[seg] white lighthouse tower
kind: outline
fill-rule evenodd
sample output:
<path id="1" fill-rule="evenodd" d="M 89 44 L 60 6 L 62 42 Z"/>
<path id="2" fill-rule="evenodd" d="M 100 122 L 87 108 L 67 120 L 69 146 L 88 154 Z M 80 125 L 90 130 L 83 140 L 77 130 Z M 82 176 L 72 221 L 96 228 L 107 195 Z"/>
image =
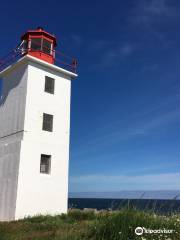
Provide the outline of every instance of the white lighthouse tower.
<path id="1" fill-rule="evenodd" d="M 70 111 L 71 81 L 77 76 L 75 72 L 75 61 L 66 67 L 55 63 L 57 58 L 55 54 L 56 40 L 55 36 L 48 33 L 41 28 L 26 32 L 21 38 L 22 42 L 10 58 L 9 56 L 3 61 L 1 61 L 0 79 L 3 80 L 0 103 L 0 220 L 7 221 L 40 214 L 58 214 L 67 212 L 68 190 L 68 173 L 69 151 L 70 119 Z"/>

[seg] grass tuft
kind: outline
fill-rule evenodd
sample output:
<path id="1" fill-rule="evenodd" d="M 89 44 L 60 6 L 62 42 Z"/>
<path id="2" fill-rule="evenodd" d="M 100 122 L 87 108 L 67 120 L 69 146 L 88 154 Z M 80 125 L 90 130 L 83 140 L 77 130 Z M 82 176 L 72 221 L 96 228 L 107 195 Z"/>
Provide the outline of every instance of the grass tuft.
<path id="1" fill-rule="evenodd" d="M 22 220 L 11 222 L 4 222 L 0 223 L 0 240 L 133 240 L 147 240 L 151 239 L 158 240 L 180 240 L 180 215 L 161 216 L 151 212 L 145 212 L 136 210 L 132 208 L 126 209 L 128 208 L 117 211 L 101 211 L 97 212 L 91 211 L 71 210 L 66 214 L 51 216 L 47 215 L 43 216 L 28 217 Z M 137 236 L 134 231 L 139 226 L 148 229 L 161 229 L 174 230 L 173 234 L 144 234 L 141 236 Z"/>

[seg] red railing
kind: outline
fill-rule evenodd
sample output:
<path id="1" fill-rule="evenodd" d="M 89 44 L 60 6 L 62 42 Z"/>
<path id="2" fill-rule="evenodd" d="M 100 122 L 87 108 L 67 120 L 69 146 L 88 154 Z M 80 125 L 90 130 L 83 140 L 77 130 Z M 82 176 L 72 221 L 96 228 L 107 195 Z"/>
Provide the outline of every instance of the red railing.
<path id="1" fill-rule="evenodd" d="M 68 56 L 57 50 L 51 50 L 43 46 L 43 48 L 37 49 L 37 50 L 29 48 L 27 49 L 20 48 L 18 47 L 5 56 L 1 58 L 0 59 L 0 72 L 4 70 L 7 67 L 11 65 L 21 58 L 25 55 L 32 51 L 34 52 L 36 51 L 48 54 L 47 51 L 43 51 L 44 48 L 49 51 L 50 50 L 51 54 L 48 55 L 54 56 L 54 64 L 65 69 L 74 73 L 78 72 L 77 71 L 77 60 L 74 58 Z M 39 47 L 38 43 L 37 46 Z"/>
<path id="2" fill-rule="evenodd" d="M 55 56 L 54 61 L 55 59 L 55 65 L 57 65 L 57 66 L 65 68 L 67 70 L 71 71 L 75 73 L 77 73 L 77 61 L 76 59 L 66 55 L 63 53 L 57 50 L 54 51 Z"/>

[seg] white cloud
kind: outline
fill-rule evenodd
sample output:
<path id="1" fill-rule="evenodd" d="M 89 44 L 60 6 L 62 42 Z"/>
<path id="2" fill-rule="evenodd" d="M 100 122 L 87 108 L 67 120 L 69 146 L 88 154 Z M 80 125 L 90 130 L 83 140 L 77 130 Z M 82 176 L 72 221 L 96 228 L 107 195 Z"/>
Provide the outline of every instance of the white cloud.
<path id="1" fill-rule="evenodd" d="M 168 124 L 169 123 L 174 121 L 180 118 L 180 110 L 178 109 L 176 109 L 166 113 L 153 118 L 146 122 L 142 125 L 141 126 L 134 129 L 132 129 L 131 133 L 130 131 L 130 135 L 136 135 L 147 134 L 150 130 L 155 129 L 158 127 L 162 127 Z"/>
<path id="2" fill-rule="evenodd" d="M 158 64 L 151 64 L 143 66 L 142 70 L 143 74 L 145 72 L 153 72 L 157 70 L 158 68 Z"/>
<path id="3" fill-rule="evenodd" d="M 102 58 L 101 59 L 97 65 L 99 66 L 97 67 L 108 67 L 120 65 L 118 64 L 125 59 L 133 54 L 136 49 L 135 45 L 131 43 L 121 43 L 113 47 L 112 46 L 108 48 L 108 50 L 105 49 L 104 54 L 102 54 Z"/>
<path id="4" fill-rule="evenodd" d="M 70 40 L 74 43 L 72 44 L 81 45 L 84 43 L 84 40 L 82 36 L 76 34 L 72 34 L 70 38 L 72 39 Z"/>
<path id="5" fill-rule="evenodd" d="M 169 2 L 165 0 L 147 0 L 143 2 L 141 6 L 142 6 L 143 11 L 148 14 L 159 16 L 171 16 L 172 14 L 172 9 L 167 3 Z"/>
<path id="6" fill-rule="evenodd" d="M 160 22 L 165 20 L 169 20 L 171 17 L 172 19 L 177 16 L 177 11 L 175 7 L 173 5 L 172 7 L 172 2 L 168 0 L 145 0 L 143 1 L 139 1 L 135 9 L 135 17 L 131 20 L 134 20 L 132 21 L 141 25 L 149 26 L 150 26 L 155 23 L 156 25 Z"/>
<path id="7" fill-rule="evenodd" d="M 101 146 L 102 144 L 106 146 L 112 145 L 116 142 L 120 143 L 141 137 L 147 137 L 151 134 L 158 133 L 162 129 L 166 130 L 170 123 L 171 127 L 173 123 L 178 121 L 176 120 L 180 120 L 180 112 L 179 108 L 167 110 L 169 108 L 174 104 L 174 101 L 177 101 L 176 106 L 179 101 L 179 94 L 170 101 L 167 100 L 160 105 L 156 104 L 153 108 L 145 110 L 147 111 L 142 113 L 138 113 L 134 118 L 139 119 L 139 121 L 128 121 L 128 125 L 124 126 L 121 126 L 121 121 L 111 122 L 112 126 L 104 125 L 105 133 L 100 135 L 96 134 L 93 138 L 84 140 L 82 138 L 82 143 L 80 148 L 74 156 L 78 157 L 83 156 L 92 152 L 94 148 L 96 149 L 98 145 Z M 83 143 L 86 142 L 86 144 Z"/>
<path id="8" fill-rule="evenodd" d="M 164 190 L 173 190 L 180 189 L 180 185 L 179 181 L 180 177 L 180 172 L 176 172 L 178 173 L 162 173 L 158 174 L 136 175 L 132 176 L 126 175 L 107 175 L 101 174 L 89 175 L 85 175 L 73 177 L 70 177 L 70 184 L 75 186 L 76 185 L 80 187 L 85 186 L 83 185 L 91 186 L 91 189 L 97 190 L 98 187 L 101 191 L 108 190 L 124 190 L 122 189 L 131 190 L 155 190 L 159 189 Z M 115 188 L 113 189 L 109 189 L 107 188 L 111 186 Z"/>

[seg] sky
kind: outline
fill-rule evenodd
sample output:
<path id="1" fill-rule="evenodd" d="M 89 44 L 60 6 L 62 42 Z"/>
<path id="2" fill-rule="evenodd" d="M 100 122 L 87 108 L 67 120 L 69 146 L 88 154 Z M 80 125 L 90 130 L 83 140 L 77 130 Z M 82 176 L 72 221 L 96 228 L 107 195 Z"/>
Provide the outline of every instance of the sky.
<path id="1" fill-rule="evenodd" d="M 58 50 L 75 57 L 78 59 L 78 78 L 72 82 L 70 163 L 69 168 L 69 192 L 90 192 L 132 190 L 180 190 L 180 66 L 180 16 L 179 12 L 180 4 L 179 0 L 159 0 L 93 1 L 84 1 L 80 0 L 72 1 L 57 0 L 45 1 L 31 1 L 27 4 L 23 1 L 1 1 L 0 25 L 1 29 L 0 43 L 1 41 L 0 56 L 6 54 L 19 43 L 20 36 L 29 29 L 34 29 L 38 26 L 42 26 L 45 30 L 56 35 L 58 43 Z"/>

